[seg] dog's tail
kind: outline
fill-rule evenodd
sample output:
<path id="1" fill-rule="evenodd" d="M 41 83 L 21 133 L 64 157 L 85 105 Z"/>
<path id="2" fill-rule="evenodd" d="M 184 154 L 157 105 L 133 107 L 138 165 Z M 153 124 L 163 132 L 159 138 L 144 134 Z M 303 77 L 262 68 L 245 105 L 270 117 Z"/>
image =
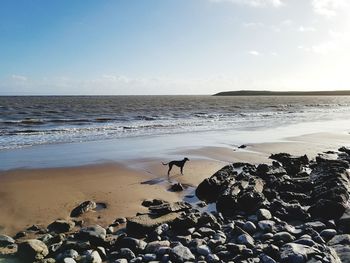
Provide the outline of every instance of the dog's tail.
<path id="1" fill-rule="evenodd" d="M 163 165 L 168 165 L 168 163 L 164 163 L 162 162 Z"/>

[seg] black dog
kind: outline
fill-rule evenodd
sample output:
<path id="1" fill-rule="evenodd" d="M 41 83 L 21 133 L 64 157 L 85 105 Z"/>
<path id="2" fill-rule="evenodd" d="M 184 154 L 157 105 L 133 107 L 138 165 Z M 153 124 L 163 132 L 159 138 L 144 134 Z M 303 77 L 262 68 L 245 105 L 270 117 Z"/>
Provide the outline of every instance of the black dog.
<path id="1" fill-rule="evenodd" d="M 162 163 L 163 165 L 167 165 L 169 166 L 168 173 L 168 177 L 169 175 L 169 174 L 173 166 L 174 165 L 180 167 L 181 173 L 183 176 L 183 168 L 186 162 L 190 160 L 186 157 L 182 160 L 178 161 L 172 161 L 168 163 Z"/>

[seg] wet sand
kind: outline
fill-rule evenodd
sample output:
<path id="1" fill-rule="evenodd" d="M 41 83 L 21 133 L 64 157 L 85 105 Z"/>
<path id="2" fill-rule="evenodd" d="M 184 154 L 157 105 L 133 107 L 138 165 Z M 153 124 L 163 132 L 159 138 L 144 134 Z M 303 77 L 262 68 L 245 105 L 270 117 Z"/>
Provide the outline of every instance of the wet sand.
<path id="1" fill-rule="evenodd" d="M 315 134 L 289 138 L 282 142 L 251 144 L 247 141 L 248 148 L 240 149 L 234 146 L 220 147 L 202 147 L 190 149 L 179 149 L 175 154 L 179 156 L 188 156 L 191 160 L 184 168 L 184 176 L 180 175 L 178 167 L 174 167 L 169 179 L 166 174 L 167 167 L 162 165 L 160 161 L 168 161 L 173 159 L 173 154 L 161 159 L 157 158 L 140 159 L 118 163 L 110 163 L 72 167 L 35 169 L 18 169 L 0 172 L 0 232 L 12 235 L 34 224 L 46 225 L 58 218 L 68 218 L 71 210 L 82 201 L 89 200 L 106 203 L 107 209 L 88 213 L 81 218 L 87 223 L 97 223 L 105 227 L 117 218 L 132 216 L 138 212 L 147 211 L 141 205 L 142 200 L 152 198 L 159 198 L 169 201 L 181 200 L 189 191 L 178 193 L 167 191 L 171 183 L 180 182 L 187 186 L 193 192 L 195 186 L 205 178 L 209 177 L 226 164 L 234 162 L 267 163 L 272 161 L 267 158 L 271 153 L 286 152 L 293 154 L 307 154 L 312 158 L 318 152 L 336 149 L 343 145 L 350 146 L 350 136 L 346 133 L 333 134 L 327 133 Z"/>

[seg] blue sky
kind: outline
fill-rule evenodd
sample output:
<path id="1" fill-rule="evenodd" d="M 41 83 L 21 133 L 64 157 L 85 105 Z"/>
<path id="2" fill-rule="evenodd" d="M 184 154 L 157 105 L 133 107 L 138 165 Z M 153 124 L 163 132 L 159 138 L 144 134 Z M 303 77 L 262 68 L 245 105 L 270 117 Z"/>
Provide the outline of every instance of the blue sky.
<path id="1" fill-rule="evenodd" d="M 260 90 L 322 90 L 349 89 L 349 79 L 348 74 L 350 34 L 349 1 L 343 0 L 133 0 L 98 1 L 82 0 L 71 1 L 17 0 L 1 0 L 0 5 L 0 94 L 30 95 L 39 94 L 78 94 L 209 94 L 225 90 L 255 89 Z"/>

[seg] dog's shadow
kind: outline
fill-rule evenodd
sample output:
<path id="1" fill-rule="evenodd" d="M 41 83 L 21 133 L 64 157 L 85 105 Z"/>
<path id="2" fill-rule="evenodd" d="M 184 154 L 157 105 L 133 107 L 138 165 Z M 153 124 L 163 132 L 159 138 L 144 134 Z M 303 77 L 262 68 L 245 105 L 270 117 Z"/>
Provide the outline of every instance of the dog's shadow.
<path id="1" fill-rule="evenodd" d="M 178 175 L 170 176 L 166 175 L 161 177 L 159 177 L 144 181 L 141 182 L 141 184 L 154 185 L 165 183 L 169 183 L 178 182 L 171 179 L 175 179 L 178 178 L 182 175 L 176 174 Z"/>

